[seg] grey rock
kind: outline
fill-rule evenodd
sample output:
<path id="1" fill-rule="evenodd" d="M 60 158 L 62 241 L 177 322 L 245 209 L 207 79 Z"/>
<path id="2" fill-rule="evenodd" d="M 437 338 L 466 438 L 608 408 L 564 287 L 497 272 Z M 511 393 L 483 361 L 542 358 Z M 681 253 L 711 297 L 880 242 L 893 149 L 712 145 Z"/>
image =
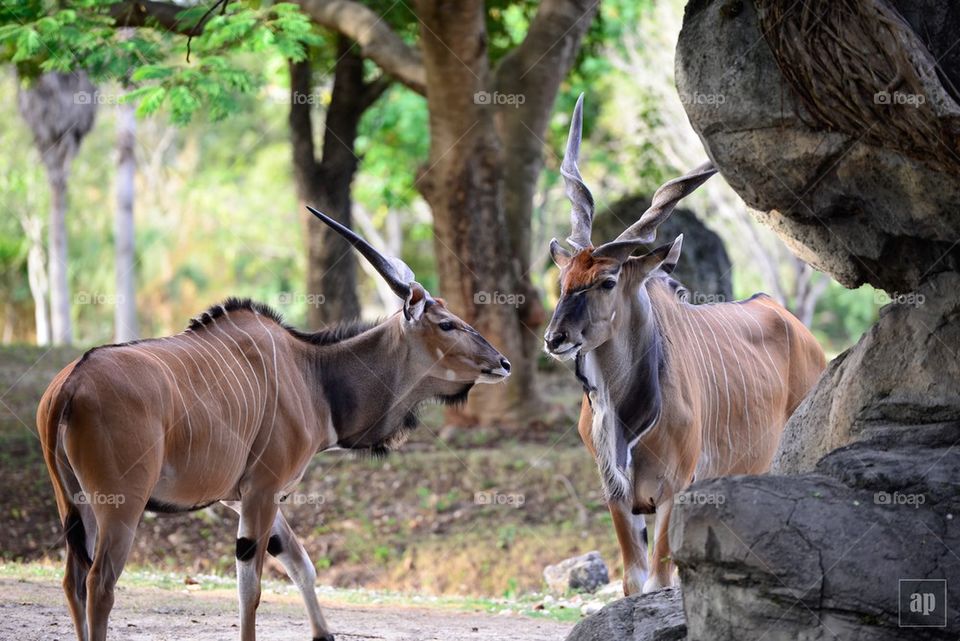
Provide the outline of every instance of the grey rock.
<path id="1" fill-rule="evenodd" d="M 882 309 L 878 323 L 853 347 L 830 363 L 825 374 L 789 420 L 773 464 L 773 471 L 788 474 L 811 471 L 818 460 L 832 450 L 873 434 L 901 426 L 925 425 L 931 428 L 960 421 L 960 361 L 956 353 L 960 345 L 960 273 L 937 274 L 903 302 L 891 304 Z"/>
<path id="2" fill-rule="evenodd" d="M 686 637 L 686 626 L 684 621 L 683 606 L 680 589 L 669 588 L 652 594 L 630 596 L 605 606 L 598 612 L 578 623 L 567 637 L 566 641 L 677 641 Z"/>
<path id="3" fill-rule="evenodd" d="M 684 235 L 681 259 L 672 275 L 688 289 L 690 302 L 694 304 L 729 301 L 733 298 L 732 277 L 732 266 L 722 239 L 690 210 L 679 208 L 658 228 L 657 244 L 672 242 L 680 234 Z M 613 203 L 608 209 L 598 213 L 593 225 L 594 237 L 598 243 L 614 239 L 628 226 L 639 219 L 650 205 L 650 198 L 642 196 L 631 196 Z"/>
<path id="4" fill-rule="evenodd" d="M 960 531 L 953 517 L 960 507 L 960 453 L 953 450 L 959 425 L 952 430 L 911 427 L 877 433 L 872 438 L 835 451 L 818 463 L 817 473 L 798 476 L 761 476 L 718 479 L 695 484 L 695 490 L 725 496 L 713 506 L 694 503 L 675 504 L 670 541 L 684 590 L 689 639 L 810 639 L 835 638 L 856 641 L 955 638 L 960 629 L 960 611 L 953 600 L 946 610 L 946 628 L 901 628 L 901 580 L 942 579 L 952 586 L 960 575 L 960 559 L 952 553 L 960 543 Z"/>
<path id="5" fill-rule="evenodd" d="M 549 589 L 556 594 L 563 594 L 570 590 L 577 591 L 593 592 L 609 583 L 609 573 L 606 565 L 597 551 L 592 551 L 583 555 L 566 559 L 557 564 L 547 566 L 544 570 L 543 575 Z"/>
<path id="6" fill-rule="evenodd" d="M 728 183 L 800 257 L 850 288 L 866 282 L 892 293 L 912 291 L 929 273 L 960 270 L 960 246 L 954 246 L 960 224 L 960 173 L 946 173 L 888 147 L 873 146 L 857 135 L 811 127 L 812 119 L 784 81 L 759 27 L 753 1 L 735 0 L 708 2 L 698 0 L 688 4 L 677 48 L 676 82 L 692 125 Z M 906 11 L 918 34 L 925 34 L 934 53 L 948 48 L 960 26 L 960 4 L 925 0 L 921 8 Z M 939 19 L 935 29 L 926 23 Z M 955 114 L 943 117 L 954 123 Z"/>

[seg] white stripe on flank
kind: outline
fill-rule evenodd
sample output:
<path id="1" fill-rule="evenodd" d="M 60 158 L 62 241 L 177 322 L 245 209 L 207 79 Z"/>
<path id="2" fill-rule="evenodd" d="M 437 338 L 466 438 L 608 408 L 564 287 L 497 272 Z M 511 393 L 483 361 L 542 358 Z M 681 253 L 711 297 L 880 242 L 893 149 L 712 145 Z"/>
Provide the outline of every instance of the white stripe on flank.
<path id="1" fill-rule="evenodd" d="M 273 360 L 274 382 L 274 399 L 271 423 L 267 438 L 267 442 L 273 431 L 279 403 L 279 384 L 277 358 L 276 345 L 272 332 L 264 325 L 260 317 L 260 314 L 255 312 L 255 317 L 260 325 L 264 328 L 271 340 Z"/>
<path id="2" fill-rule="evenodd" d="M 255 397 L 254 387 L 247 372 L 236 355 L 214 332 L 214 330 L 220 331 L 213 322 L 208 326 L 210 329 L 210 336 L 218 342 L 222 347 L 224 351 L 232 357 L 236 365 L 236 369 L 243 375 L 246 385 L 250 392 L 249 395 L 244 393 L 244 401 L 246 405 L 248 398 L 253 407 L 252 411 L 248 409 L 253 426 L 252 434 L 258 430 L 257 409 L 257 400 Z M 243 384 L 237 376 L 239 385 L 243 388 Z"/>
<path id="3" fill-rule="evenodd" d="M 720 361 L 720 369 L 723 374 L 725 391 L 727 413 L 726 414 L 725 428 L 727 438 L 728 454 L 733 453 L 733 447 L 731 433 L 731 415 L 730 388 L 726 365 L 723 356 L 717 337 L 710 322 L 703 323 L 710 332 L 717 348 L 717 355 Z"/>
<path id="4" fill-rule="evenodd" d="M 263 418 L 266 410 L 265 405 L 265 388 L 261 393 L 259 380 L 255 372 L 252 364 L 244 351 L 236 340 L 227 332 L 217 326 L 215 329 L 229 338 L 233 343 L 244 358 L 249 368 L 250 376 L 247 376 L 247 371 L 239 361 L 234 353 L 234 359 L 237 363 L 238 368 L 244 373 L 244 377 L 251 389 L 251 394 L 255 393 L 250 382 L 251 375 L 256 385 L 256 400 L 254 400 L 255 407 L 259 407 L 259 411 L 255 422 L 258 428 L 262 426 Z M 228 320 L 236 327 L 226 310 L 224 308 L 224 317 Z M 267 384 L 265 378 L 264 388 Z"/>
<path id="5" fill-rule="evenodd" d="M 191 451 L 191 447 L 193 435 L 193 431 L 190 419 L 190 413 L 188 409 L 183 395 L 176 381 L 176 377 L 173 373 L 172 369 L 161 359 L 147 349 L 143 348 L 138 350 L 141 353 L 146 355 L 155 360 L 170 373 L 171 383 L 172 387 L 176 390 L 181 399 L 184 411 L 184 416 L 188 433 L 187 458 L 187 466 L 189 466 Z M 136 344 L 131 347 L 138 347 Z"/>
<path id="6" fill-rule="evenodd" d="M 697 477 L 703 477 L 705 472 L 709 470 L 713 456 L 709 439 L 708 426 L 712 407 L 706 395 L 710 383 L 703 352 L 699 339 L 694 334 L 694 329 L 686 306 L 680 306 L 678 315 L 682 320 L 688 345 L 695 343 L 700 359 L 694 358 L 691 353 L 691 360 L 695 363 L 702 382 L 701 391 L 701 396 L 700 437 L 700 445 L 701 453 L 695 473 Z"/>
<path id="7" fill-rule="evenodd" d="M 247 356 L 245 351 L 234 337 L 228 332 L 218 326 L 214 328 L 225 336 L 236 346 L 237 350 L 243 357 L 246 362 L 250 372 L 256 385 L 257 404 L 262 403 L 265 399 L 265 390 L 261 390 L 259 378 L 257 376 L 253 365 Z M 224 318 L 231 323 L 231 325 L 239 331 L 243 332 L 230 317 L 228 313 L 224 309 Z M 255 347 L 259 354 L 259 349 L 254 342 Z M 266 378 L 263 383 L 266 385 Z"/>
<path id="8" fill-rule="evenodd" d="M 222 392 L 214 397 L 225 402 L 223 407 L 226 411 L 229 424 L 230 432 L 235 438 L 239 455 L 243 453 L 244 445 L 241 436 L 238 432 L 241 415 L 239 407 L 240 400 L 236 392 L 216 358 L 210 356 L 210 351 L 206 344 L 199 340 L 194 340 L 197 333 L 192 333 L 180 339 L 188 342 L 184 350 L 191 354 L 193 349 L 198 349 L 205 358 L 206 365 L 221 391 Z M 233 404 L 229 402 L 224 385 L 225 380 L 229 388 L 230 392 L 234 397 L 237 408 L 236 421 L 233 415 Z M 213 369 L 210 362 L 216 365 L 220 372 L 219 377 Z M 193 338 L 186 337 L 191 335 Z"/>
<path id="9" fill-rule="evenodd" d="M 209 432 L 207 438 L 208 443 L 205 455 L 205 461 L 211 461 L 211 449 L 213 441 L 212 435 L 219 423 L 214 417 L 209 407 L 202 400 L 193 385 L 190 385 L 191 389 L 197 397 L 199 402 L 203 406 L 208 417 Z M 192 362 L 196 371 L 207 388 L 211 400 L 215 399 L 216 397 L 207 379 L 203 374 L 202 370 L 193 355 L 192 350 L 193 345 L 191 344 L 183 348 L 183 351 Z M 170 353 L 186 368 L 185 364 L 177 357 L 175 353 L 171 352 Z M 231 430 L 230 434 L 236 439 L 236 436 Z M 167 337 L 172 340 L 173 337 Z"/>
<path id="10" fill-rule="evenodd" d="M 752 434 L 750 411 L 750 401 L 747 394 L 747 383 L 741 363 L 741 358 L 748 358 L 748 354 L 741 354 L 735 359 L 741 377 L 744 405 L 743 410 L 747 425 L 746 426 L 748 437 L 749 439 Z M 725 334 L 730 345 L 736 344 L 728 329 L 729 320 L 725 322 L 722 316 L 718 318 L 718 324 Z M 742 433 L 743 429 L 743 425 L 738 425 L 736 433 Z M 742 447 L 744 445 L 738 442 L 738 446 Z"/>
<path id="11" fill-rule="evenodd" d="M 190 383 L 190 370 L 179 356 L 173 350 L 174 348 L 170 347 L 165 344 L 166 338 L 159 340 L 161 341 L 156 344 L 168 349 L 165 353 L 176 359 L 185 372 L 187 385 L 193 393 L 197 400 L 197 404 L 202 406 L 208 418 L 208 425 L 213 425 L 213 417 L 203 400 L 197 391 L 195 386 Z M 188 466 L 192 453 L 192 448 L 188 450 L 187 461 Z M 206 460 L 209 460 L 209 450 L 211 439 L 208 438 L 208 450 L 206 454 Z M 205 468 L 197 473 L 202 475 L 205 469 Z M 191 405 L 191 411 L 195 405 Z M 192 441 L 192 432 L 191 434 L 191 443 Z"/>
<path id="12" fill-rule="evenodd" d="M 705 351 L 700 351 L 705 367 L 709 366 L 713 383 L 714 402 L 710 404 L 713 429 L 709 431 L 708 443 L 713 447 L 712 465 L 716 470 L 720 460 L 720 445 L 719 441 L 720 427 L 720 418 L 719 413 L 720 401 L 719 378 L 716 371 L 716 364 L 714 359 L 707 358 L 705 354 L 710 352 L 701 326 L 702 322 L 700 311 L 696 310 L 698 318 L 691 318 L 691 323 L 697 331 L 698 346 L 702 344 Z M 695 310 L 695 307 L 691 307 L 691 311 Z"/>
<path id="13" fill-rule="evenodd" d="M 224 367 L 220 367 L 219 361 L 217 364 L 223 375 L 224 371 L 231 373 L 238 384 L 234 390 L 233 383 L 226 379 L 230 385 L 234 393 L 235 398 L 237 398 L 238 414 L 237 428 L 243 436 L 243 440 L 247 440 L 249 437 L 246 427 L 247 422 L 250 412 L 247 403 L 246 397 L 242 392 L 242 385 L 237 375 L 233 371 L 223 355 L 219 353 L 215 346 L 204 340 L 202 331 L 196 331 L 193 336 L 206 347 L 214 356 L 222 362 Z M 242 400 L 242 412 L 241 410 L 241 401 Z M 240 391 L 239 395 L 236 390 Z"/>
<path id="14" fill-rule="evenodd" d="M 252 336 L 233 321 L 228 315 L 227 318 L 235 328 L 249 339 L 256 350 L 260 359 L 264 378 L 263 381 L 263 410 L 265 413 L 265 401 L 268 384 L 268 375 L 265 357 L 261 351 L 257 342 Z M 259 380 L 258 382 L 258 390 L 259 388 Z M 263 417 L 261 414 L 261 421 Z"/>

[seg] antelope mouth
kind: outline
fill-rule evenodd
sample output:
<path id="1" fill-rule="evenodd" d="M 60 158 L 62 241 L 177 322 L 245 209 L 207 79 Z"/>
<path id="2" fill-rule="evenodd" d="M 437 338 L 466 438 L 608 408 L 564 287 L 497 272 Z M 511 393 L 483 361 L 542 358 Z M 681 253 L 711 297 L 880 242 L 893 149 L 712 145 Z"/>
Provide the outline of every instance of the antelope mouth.
<path id="1" fill-rule="evenodd" d="M 560 346 L 556 349 L 548 351 L 551 356 L 560 360 L 567 360 L 575 356 L 582 346 L 582 343 L 569 343 Z"/>
<path id="2" fill-rule="evenodd" d="M 481 374 L 477 381 L 479 383 L 496 383 L 505 380 L 511 373 L 503 367 L 499 367 L 494 369 L 489 368 L 481 370 Z"/>

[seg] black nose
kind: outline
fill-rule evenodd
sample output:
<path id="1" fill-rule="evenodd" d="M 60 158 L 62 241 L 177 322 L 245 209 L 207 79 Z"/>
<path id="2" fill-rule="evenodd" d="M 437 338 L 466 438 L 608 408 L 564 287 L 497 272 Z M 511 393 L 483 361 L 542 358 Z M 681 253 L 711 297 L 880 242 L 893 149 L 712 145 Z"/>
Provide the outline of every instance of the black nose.
<path id="1" fill-rule="evenodd" d="M 553 335 L 546 337 L 546 342 L 548 346 L 551 350 L 555 349 L 565 342 L 567 338 L 566 332 L 562 332 L 553 333 Z"/>
<path id="2" fill-rule="evenodd" d="M 501 358 L 500 362 L 501 366 L 505 371 L 509 373 L 511 369 L 511 366 L 509 361 L 505 358 Z"/>

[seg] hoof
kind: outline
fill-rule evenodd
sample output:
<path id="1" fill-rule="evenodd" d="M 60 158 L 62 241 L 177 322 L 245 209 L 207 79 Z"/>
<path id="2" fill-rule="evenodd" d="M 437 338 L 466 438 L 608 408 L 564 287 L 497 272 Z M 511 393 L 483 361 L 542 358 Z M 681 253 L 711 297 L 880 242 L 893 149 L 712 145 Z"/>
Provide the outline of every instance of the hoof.
<path id="1" fill-rule="evenodd" d="M 644 582 L 643 586 L 642 593 L 646 594 L 659 591 L 664 587 L 661 583 L 656 576 L 651 576 Z"/>
<path id="2" fill-rule="evenodd" d="M 335 641 L 335 638 L 333 634 L 328 633 L 328 634 L 319 637 L 315 637 L 311 640 L 313 641 Z"/>
<path id="3" fill-rule="evenodd" d="M 639 569 L 631 569 L 624 575 L 623 585 L 624 595 L 628 596 L 642 593 L 648 578 L 647 572 Z"/>

